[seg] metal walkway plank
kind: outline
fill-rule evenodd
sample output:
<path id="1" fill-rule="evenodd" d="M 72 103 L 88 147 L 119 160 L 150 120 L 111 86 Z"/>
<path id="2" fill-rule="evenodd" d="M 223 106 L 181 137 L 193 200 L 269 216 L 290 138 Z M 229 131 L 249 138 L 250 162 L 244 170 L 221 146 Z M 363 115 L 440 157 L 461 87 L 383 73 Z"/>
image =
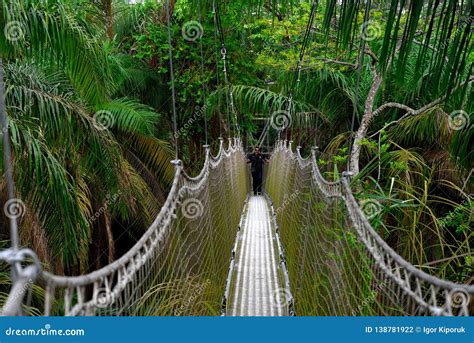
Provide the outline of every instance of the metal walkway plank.
<path id="1" fill-rule="evenodd" d="M 250 196 L 241 231 L 240 240 L 237 246 L 235 265 L 232 278 L 232 290 L 230 306 L 227 313 L 231 316 L 284 316 L 284 308 L 278 298 L 283 291 L 281 273 L 278 262 L 279 258 L 275 240 L 275 229 L 272 224 L 269 206 L 264 196 Z"/>

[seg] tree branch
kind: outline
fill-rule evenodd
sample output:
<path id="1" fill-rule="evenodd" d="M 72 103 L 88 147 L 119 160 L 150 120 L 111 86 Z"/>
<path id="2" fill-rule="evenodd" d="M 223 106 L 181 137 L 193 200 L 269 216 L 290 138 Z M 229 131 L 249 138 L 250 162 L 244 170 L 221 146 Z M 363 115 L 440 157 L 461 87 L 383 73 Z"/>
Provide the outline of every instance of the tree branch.
<path id="1" fill-rule="evenodd" d="M 388 103 L 383 105 L 374 111 L 373 108 L 375 97 L 380 88 L 383 81 L 382 73 L 377 73 L 376 67 L 378 60 L 377 56 L 368 48 L 367 53 L 372 59 L 371 65 L 374 76 L 371 88 L 367 97 L 365 104 L 364 114 L 362 118 L 360 126 L 356 133 L 354 138 L 353 147 L 350 158 L 350 169 L 356 176 L 359 172 L 359 161 L 362 141 L 366 137 L 369 126 L 374 117 L 387 108 L 393 107 L 400 108 L 408 112 L 400 120 L 409 115 L 415 115 L 422 113 L 444 101 L 447 96 L 439 98 L 417 110 L 415 110 L 405 105 L 397 103 Z M 459 88 L 467 82 L 471 82 L 473 80 L 474 76 L 471 76 L 468 80 L 458 86 L 455 89 Z M 395 49 L 395 53 L 401 48 L 401 41 L 398 41 Z M 391 66 L 394 54 L 388 61 L 387 66 Z"/>
<path id="2" fill-rule="evenodd" d="M 416 110 L 413 109 L 403 104 L 392 102 L 381 105 L 374 113 L 374 117 L 380 114 L 385 110 L 389 108 L 398 108 L 403 110 L 407 112 L 401 117 L 397 120 L 387 123 L 384 127 L 373 134 L 369 137 L 372 138 L 378 135 L 383 130 L 392 125 L 399 123 L 409 116 L 415 116 L 423 113 L 443 102 L 447 98 L 447 94 L 441 97 Z M 474 81 L 474 74 L 469 79 L 461 83 L 453 89 L 452 93 L 465 85 Z"/>

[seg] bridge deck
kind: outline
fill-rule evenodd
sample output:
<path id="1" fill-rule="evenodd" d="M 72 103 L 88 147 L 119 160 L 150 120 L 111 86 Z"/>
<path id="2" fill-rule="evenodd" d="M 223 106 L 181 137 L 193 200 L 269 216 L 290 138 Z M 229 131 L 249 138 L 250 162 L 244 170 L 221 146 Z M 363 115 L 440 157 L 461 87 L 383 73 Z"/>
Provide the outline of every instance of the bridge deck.
<path id="1" fill-rule="evenodd" d="M 235 265 L 232 277 L 231 286 L 230 304 L 227 313 L 231 316 L 279 316 L 286 315 L 282 299 L 285 295 L 279 261 L 275 230 L 271 220 L 270 209 L 267 200 L 262 196 L 251 196 L 248 203 L 247 210 L 244 216 L 239 240 L 237 244 Z"/>

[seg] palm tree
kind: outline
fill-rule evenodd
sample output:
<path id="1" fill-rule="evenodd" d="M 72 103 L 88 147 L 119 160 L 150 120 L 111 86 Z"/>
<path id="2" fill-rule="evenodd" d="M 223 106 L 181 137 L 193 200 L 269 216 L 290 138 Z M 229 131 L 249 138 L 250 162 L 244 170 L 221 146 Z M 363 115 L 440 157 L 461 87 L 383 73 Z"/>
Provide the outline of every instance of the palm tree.
<path id="1" fill-rule="evenodd" d="M 114 242 L 132 228 L 143 230 L 155 216 L 163 199 L 164 189 L 172 176 L 169 145 L 154 135 L 161 116 L 151 108 L 134 99 L 121 96 L 125 80 L 119 76 L 126 74 L 127 66 L 120 63 L 122 59 L 104 49 L 102 40 L 95 33 L 100 31 L 94 23 L 87 22 L 67 1 L 3 1 L 0 10 L 0 26 L 5 28 L 5 35 L 0 36 L 1 57 L 4 61 L 7 108 L 19 199 L 24 201 L 27 212 L 21 223 L 22 243 L 30 245 L 54 272 L 78 273 L 95 268 L 116 258 Z"/>

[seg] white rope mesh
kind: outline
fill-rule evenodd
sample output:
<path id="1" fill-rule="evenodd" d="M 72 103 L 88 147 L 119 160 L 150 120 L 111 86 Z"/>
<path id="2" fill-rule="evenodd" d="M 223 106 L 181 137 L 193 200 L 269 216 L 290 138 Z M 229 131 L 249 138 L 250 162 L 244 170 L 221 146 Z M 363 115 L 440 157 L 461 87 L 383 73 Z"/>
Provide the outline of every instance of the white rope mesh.
<path id="1" fill-rule="evenodd" d="M 472 315 L 474 287 L 452 283 L 426 274 L 404 260 L 378 235 L 367 220 L 352 193 L 347 175 L 339 182 L 329 182 L 324 179 L 316 162 L 316 150 L 313 150 L 311 158 L 304 160 L 298 150 L 293 152 L 289 143 L 279 142 L 276 146 L 267 173 L 266 188 L 274 203 L 285 249 L 297 315 Z"/>
<path id="2" fill-rule="evenodd" d="M 43 271 L 39 281 L 45 287 L 46 295 L 42 312 L 47 315 L 214 315 L 220 310 L 223 286 L 226 280 L 233 242 L 249 186 L 245 157 L 240 139 L 230 141 L 227 151 L 221 139 L 219 152 L 216 157 L 211 156 L 208 148 L 203 169 L 197 177 L 190 177 L 184 171 L 180 162 L 176 162 L 176 171 L 171 190 L 165 204 L 154 222 L 132 249 L 119 259 L 106 267 L 86 275 L 74 277 L 57 276 Z"/>
<path id="3" fill-rule="evenodd" d="M 299 150 L 293 152 L 289 143 L 279 141 L 273 153 L 270 164 L 266 171 L 266 189 L 271 197 L 286 261 L 289 278 L 286 283 L 291 284 L 292 306 L 298 315 L 472 315 L 474 287 L 456 284 L 426 274 L 401 258 L 375 231 L 367 220 L 352 193 L 347 175 L 337 182 L 327 182 L 318 168 L 315 148 L 309 159 L 302 159 Z M 176 163 L 176 174 L 167 200 L 155 221 L 132 249 L 119 259 L 106 267 L 86 275 L 74 277 L 55 276 L 43 271 L 39 282 L 46 290 L 44 304 L 39 310 L 46 315 L 218 315 L 221 304 L 222 293 L 229 271 L 229 264 L 243 205 L 249 189 L 248 169 L 240 140 L 233 140 L 226 151 L 221 140 L 219 154 L 214 157 L 207 151 L 203 169 L 197 177 L 191 177 L 184 172 L 180 163 Z M 17 313 L 24 297 L 12 292 L 20 286 L 13 289 L 3 313 Z"/>

